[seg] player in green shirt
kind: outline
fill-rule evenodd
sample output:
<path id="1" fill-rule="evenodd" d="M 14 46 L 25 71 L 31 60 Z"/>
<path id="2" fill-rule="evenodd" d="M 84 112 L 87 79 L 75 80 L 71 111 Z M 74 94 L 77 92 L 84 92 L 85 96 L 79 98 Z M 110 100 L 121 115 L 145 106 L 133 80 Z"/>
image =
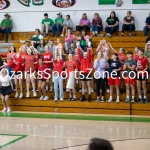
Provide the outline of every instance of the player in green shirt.
<path id="1" fill-rule="evenodd" d="M 57 36 L 60 36 L 60 32 L 62 31 L 63 26 L 64 18 L 62 18 L 62 14 L 60 13 L 56 14 L 58 15 L 58 18 L 55 19 L 55 23 L 52 27 L 52 36 L 56 35 L 55 34 L 55 30 L 57 32 Z"/>
<path id="2" fill-rule="evenodd" d="M 41 32 L 42 36 L 45 28 L 46 32 L 46 36 L 48 36 L 48 31 L 51 31 L 52 27 L 52 26 L 54 23 L 52 19 L 48 18 L 48 14 L 46 13 L 45 12 L 44 17 L 45 19 L 42 20 L 41 27 Z"/>
<path id="3" fill-rule="evenodd" d="M 5 42 L 8 42 L 9 35 L 11 32 L 12 24 L 12 20 L 10 19 L 10 15 L 8 14 L 3 15 L 5 16 L 5 19 L 2 20 L 0 27 L 0 33 L 5 33 L 6 35 Z"/>

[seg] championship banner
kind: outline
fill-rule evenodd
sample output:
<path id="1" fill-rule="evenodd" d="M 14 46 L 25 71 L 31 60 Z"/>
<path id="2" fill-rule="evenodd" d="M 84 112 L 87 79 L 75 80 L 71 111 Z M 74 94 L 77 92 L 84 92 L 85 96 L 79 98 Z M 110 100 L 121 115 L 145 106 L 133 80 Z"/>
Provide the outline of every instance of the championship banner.
<path id="1" fill-rule="evenodd" d="M 19 2 L 25 6 L 30 6 L 30 2 L 32 1 L 32 4 L 35 5 L 43 5 L 44 4 L 44 0 L 18 0 Z"/>
<path id="2" fill-rule="evenodd" d="M 99 5 L 114 5 L 116 1 L 117 0 L 99 0 Z"/>
<path id="3" fill-rule="evenodd" d="M 0 0 L 0 10 L 6 9 L 6 8 L 10 6 L 10 2 L 7 0 Z"/>
<path id="4" fill-rule="evenodd" d="M 132 0 L 132 4 L 150 4 L 150 0 Z"/>
<path id="5" fill-rule="evenodd" d="M 74 4 L 75 6 L 76 0 L 52 0 L 52 4 L 57 7 L 61 8 L 65 8 L 72 7 Z"/>

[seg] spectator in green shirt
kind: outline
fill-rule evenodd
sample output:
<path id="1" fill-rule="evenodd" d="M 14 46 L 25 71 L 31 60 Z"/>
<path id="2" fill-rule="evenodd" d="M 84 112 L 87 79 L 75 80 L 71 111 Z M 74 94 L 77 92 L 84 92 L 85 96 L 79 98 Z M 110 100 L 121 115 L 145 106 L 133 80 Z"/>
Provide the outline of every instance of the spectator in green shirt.
<path id="1" fill-rule="evenodd" d="M 5 16 L 5 19 L 2 20 L 0 27 L 0 33 L 5 33 L 6 35 L 5 42 L 8 42 L 9 36 L 9 35 L 11 32 L 12 24 L 12 20 L 10 19 L 10 15 L 6 13 L 4 16 Z"/>
<path id="2" fill-rule="evenodd" d="M 48 18 L 48 14 L 46 13 L 45 12 L 44 17 L 45 19 L 42 20 L 41 27 L 41 32 L 42 36 L 45 29 L 46 33 L 46 36 L 48 36 L 48 31 L 51 31 L 52 27 L 52 26 L 54 23 L 52 19 Z"/>
<path id="3" fill-rule="evenodd" d="M 58 13 L 57 16 L 58 16 L 55 20 L 55 22 L 52 27 L 52 36 L 56 35 L 55 34 L 55 30 L 57 33 L 58 38 L 60 36 L 60 32 L 61 32 L 63 28 L 64 18 L 62 18 L 62 14 L 60 13 Z"/>

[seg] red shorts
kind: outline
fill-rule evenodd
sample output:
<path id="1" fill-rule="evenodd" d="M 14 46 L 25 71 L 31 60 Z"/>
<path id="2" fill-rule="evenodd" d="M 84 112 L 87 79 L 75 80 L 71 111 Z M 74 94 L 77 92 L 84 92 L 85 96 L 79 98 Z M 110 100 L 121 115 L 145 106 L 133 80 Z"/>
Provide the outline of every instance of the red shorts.
<path id="1" fill-rule="evenodd" d="M 128 77 L 127 76 L 124 80 L 125 85 L 126 84 L 135 85 L 136 81 L 136 79 L 132 79 Z"/>
<path id="2" fill-rule="evenodd" d="M 118 85 L 118 87 L 121 83 L 120 77 L 112 77 L 114 78 L 110 77 L 108 79 L 108 83 L 110 86 L 113 85 Z"/>

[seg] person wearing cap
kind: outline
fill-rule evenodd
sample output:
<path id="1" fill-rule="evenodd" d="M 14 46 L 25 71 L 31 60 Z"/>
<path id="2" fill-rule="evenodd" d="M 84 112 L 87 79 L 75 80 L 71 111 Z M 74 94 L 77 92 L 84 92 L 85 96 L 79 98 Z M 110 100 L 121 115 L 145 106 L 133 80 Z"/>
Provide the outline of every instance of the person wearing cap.
<path id="1" fill-rule="evenodd" d="M 125 60 L 123 68 L 124 72 L 123 76 L 125 85 L 126 85 L 126 98 L 125 102 L 128 103 L 130 102 L 130 89 L 131 87 L 131 91 L 132 97 L 131 102 L 134 103 L 135 101 L 135 89 L 136 77 L 135 79 L 134 74 L 137 75 L 135 74 L 136 62 L 133 58 L 133 53 L 132 51 L 128 51 L 127 54 L 127 59 Z"/>
<path id="2" fill-rule="evenodd" d="M 56 15 L 58 16 L 55 20 L 55 22 L 52 26 L 52 36 L 56 35 L 55 34 L 55 30 L 57 33 L 58 38 L 60 35 L 61 30 L 62 31 L 64 20 L 64 18 L 62 18 L 62 15 L 63 14 L 59 13 Z"/>
<path id="3" fill-rule="evenodd" d="M 118 55 L 119 54 L 115 53 L 112 55 L 112 59 L 107 58 L 107 60 L 109 64 L 109 76 L 108 81 L 110 88 L 110 97 L 108 101 L 108 102 L 112 102 L 113 98 L 113 90 L 115 85 L 117 97 L 116 102 L 117 103 L 121 102 L 120 101 L 119 94 L 120 96 L 119 87 L 121 83 L 120 76 L 121 67 L 122 65 L 118 57 Z"/>
<path id="4" fill-rule="evenodd" d="M 148 32 L 150 31 L 150 12 L 149 15 L 146 19 L 146 23 L 145 21 L 146 25 L 144 28 L 144 36 L 148 36 Z"/>
<path id="5" fill-rule="evenodd" d="M 68 29 L 73 29 L 73 22 L 70 18 L 70 15 L 66 15 L 66 19 L 63 24 L 63 28 L 62 32 L 61 37 L 64 37 L 65 30 L 66 32 L 66 34 Z"/>
<path id="6" fill-rule="evenodd" d="M 137 88 L 139 97 L 138 102 L 138 103 L 142 103 L 146 104 L 147 102 L 147 88 L 146 84 L 148 77 L 148 72 L 147 72 L 149 64 L 148 60 L 145 56 L 144 58 L 144 49 L 140 48 L 138 48 L 138 56 L 139 56 L 136 60 L 137 64 L 136 62 L 137 79 L 136 77 L 137 83 Z M 144 96 L 142 99 L 142 89 L 141 91 L 142 87 L 144 92 Z"/>
<path id="7" fill-rule="evenodd" d="M 52 27 L 52 26 L 54 23 L 52 19 L 48 18 L 48 14 L 46 12 L 44 15 L 44 18 L 41 23 L 41 34 L 43 35 L 45 29 L 46 33 L 46 36 L 48 36 L 48 31 L 51 31 Z"/>
<path id="8" fill-rule="evenodd" d="M 2 20 L 0 27 L 0 33 L 5 33 L 6 35 L 5 42 L 8 42 L 9 36 L 9 35 L 11 32 L 11 31 L 13 24 L 11 18 L 10 20 L 10 16 L 7 12 L 4 16 L 5 16 L 5 19 Z"/>

